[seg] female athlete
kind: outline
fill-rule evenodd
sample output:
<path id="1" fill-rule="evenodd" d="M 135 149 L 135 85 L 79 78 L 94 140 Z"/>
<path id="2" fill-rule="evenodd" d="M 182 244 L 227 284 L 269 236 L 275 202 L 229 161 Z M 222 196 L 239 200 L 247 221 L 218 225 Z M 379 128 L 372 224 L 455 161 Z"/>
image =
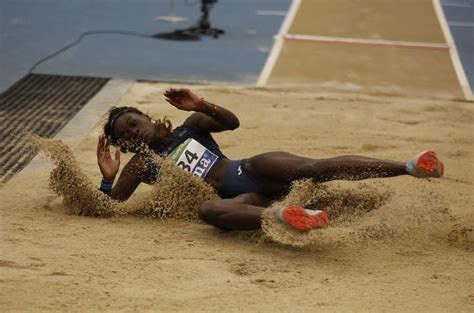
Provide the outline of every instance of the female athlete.
<path id="1" fill-rule="evenodd" d="M 158 179 L 159 167 L 149 158 L 140 153 L 138 147 L 145 144 L 156 153 L 172 159 L 178 166 L 209 183 L 221 198 L 207 201 L 199 206 L 199 217 L 207 223 L 222 229 L 243 230 L 260 229 L 262 212 L 271 202 L 287 193 L 292 181 L 309 177 L 318 183 L 334 180 L 357 180 L 405 175 L 437 178 L 443 175 L 443 165 L 432 151 L 425 151 L 417 154 L 407 163 L 349 155 L 325 159 L 314 159 L 295 155 L 285 152 L 269 152 L 239 160 L 229 160 L 220 149 L 210 133 L 234 130 L 241 124 L 235 114 L 223 107 L 204 100 L 188 89 L 169 89 L 164 94 L 166 101 L 178 109 L 193 112 L 182 125 L 174 129 L 168 119 L 154 120 L 134 107 L 111 108 L 107 122 L 104 127 L 104 134 L 99 137 L 97 148 L 98 165 L 103 176 L 101 190 L 114 199 L 123 200 L 128 199 L 140 183 L 152 184 Z M 302 231 L 328 226 L 328 212 L 318 210 L 312 210 L 295 204 L 280 210 L 277 215 L 280 221 Z M 125 166 L 116 182 L 114 182 L 120 166 L 120 152 L 118 148 L 113 158 L 110 152 L 110 145 L 118 146 L 123 152 L 130 151 L 136 153 Z"/>

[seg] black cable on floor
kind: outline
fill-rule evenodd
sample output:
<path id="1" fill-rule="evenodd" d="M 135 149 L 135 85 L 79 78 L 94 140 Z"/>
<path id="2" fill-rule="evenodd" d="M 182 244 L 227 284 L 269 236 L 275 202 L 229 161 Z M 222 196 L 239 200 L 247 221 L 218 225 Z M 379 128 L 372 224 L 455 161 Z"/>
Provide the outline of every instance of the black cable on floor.
<path id="1" fill-rule="evenodd" d="M 85 37 L 87 36 L 101 34 L 114 34 L 132 36 L 144 38 L 150 38 L 155 39 L 151 35 L 135 32 L 130 31 L 114 30 L 95 30 L 93 31 L 88 31 L 84 32 L 73 42 L 53 53 L 44 58 L 43 58 L 38 61 L 29 69 L 28 74 L 30 74 L 34 71 L 37 66 L 54 57 L 76 45 Z"/>

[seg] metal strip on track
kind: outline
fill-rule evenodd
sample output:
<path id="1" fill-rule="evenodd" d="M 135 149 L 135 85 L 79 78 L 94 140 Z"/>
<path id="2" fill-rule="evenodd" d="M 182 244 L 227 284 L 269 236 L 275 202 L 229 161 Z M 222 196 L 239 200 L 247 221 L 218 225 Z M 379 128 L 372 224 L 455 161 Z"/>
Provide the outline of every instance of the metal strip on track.
<path id="1" fill-rule="evenodd" d="M 52 138 L 78 113 L 85 104 L 100 91 L 109 80 L 105 78 L 66 76 L 39 74 L 28 74 L 0 95 L 0 136 L 2 143 L 0 147 L 0 186 L 20 171 L 34 158 L 37 153 L 32 147 L 26 146 L 23 140 L 25 133 L 33 133 L 43 137 Z"/>

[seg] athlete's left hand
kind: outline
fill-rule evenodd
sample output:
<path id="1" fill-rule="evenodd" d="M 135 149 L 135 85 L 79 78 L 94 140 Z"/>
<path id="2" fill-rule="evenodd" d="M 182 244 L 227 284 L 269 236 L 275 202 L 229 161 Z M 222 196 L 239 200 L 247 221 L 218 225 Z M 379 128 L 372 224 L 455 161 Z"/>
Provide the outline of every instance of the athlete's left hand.
<path id="1" fill-rule="evenodd" d="M 190 111 L 200 111 L 203 105 L 203 99 L 199 97 L 188 89 L 178 89 L 170 88 L 164 92 L 165 100 L 177 108 L 181 110 Z"/>

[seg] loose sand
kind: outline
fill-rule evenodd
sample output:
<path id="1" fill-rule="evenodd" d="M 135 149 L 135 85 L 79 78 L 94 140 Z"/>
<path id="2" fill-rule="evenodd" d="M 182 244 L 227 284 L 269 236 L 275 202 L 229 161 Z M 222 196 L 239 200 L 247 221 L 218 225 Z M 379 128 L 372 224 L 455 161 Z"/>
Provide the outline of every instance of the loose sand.
<path id="1" fill-rule="evenodd" d="M 259 89 L 239 87 L 194 86 L 196 93 L 235 112 L 241 120 L 241 126 L 237 131 L 220 133 L 215 136 L 225 154 L 236 159 L 267 151 L 283 150 L 309 157 L 321 158 L 347 154 L 355 154 L 404 161 L 422 149 L 435 149 L 446 166 L 446 177 L 435 180 L 422 180 L 406 176 L 387 179 L 373 179 L 360 182 L 333 182 L 319 186 L 304 181 L 296 184 L 294 190 L 280 205 L 294 201 L 328 208 L 334 216 L 328 229 L 301 235 L 290 232 L 273 221 L 273 215 L 268 211 L 265 220 L 265 236 L 260 232 L 243 233 L 219 231 L 184 214 L 177 214 L 178 218 L 165 218 L 173 213 L 154 210 L 155 218 L 149 217 L 153 210 L 145 210 L 141 216 L 124 215 L 155 193 L 156 187 L 140 186 L 134 205 L 118 212 L 120 216 L 104 218 L 78 215 L 91 213 L 91 209 L 68 205 L 48 187 L 50 174 L 54 168 L 44 156 L 44 166 L 31 168 L 17 176 L 1 188 L 0 307 L 3 311 L 224 311 L 408 311 L 471 312 L 474 308 L 474 216 L 472 191 L 474 182 L 474 110 L 472 103 L 351 93 L 339 93 L 290 88 Z M 85 200 L 100 180 L 95 154 L 96 140 L 101 131 L 99 125 L 71 152 L 77 161 L 67 160 L 79 171 L 65 172 L 64 184 L 81 176 L 85 184 L 77 187 Z M 133 104 L 156 117 L 168 116 L 177 127 L 188 114 L 168 106 L 161 95 L 168 85 L 136 83 L 117 104 Z M 203 200 L 210 191 L 190 182 L 202 194 Z M 147 207 L 169 207 L 159 201 Z M 68 189 L 57 187 L 56 191 L 66 195 Z M 177 206 L 169 212 L 175 212 L 185 206 Z"/>

